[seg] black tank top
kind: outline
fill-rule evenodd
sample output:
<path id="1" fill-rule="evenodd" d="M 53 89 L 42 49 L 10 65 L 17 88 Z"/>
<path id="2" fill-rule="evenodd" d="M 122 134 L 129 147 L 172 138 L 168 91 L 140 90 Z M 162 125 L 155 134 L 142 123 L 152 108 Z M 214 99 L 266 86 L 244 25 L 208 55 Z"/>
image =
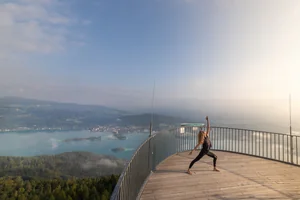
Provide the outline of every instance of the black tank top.
<path id="1" fill-rule="evenodd" d="M 208 150 L 210 149 L 212 145 L 211 146 L 211 142 L 208 136 L 206 136 L 203 143 L 203 149 Z"/>

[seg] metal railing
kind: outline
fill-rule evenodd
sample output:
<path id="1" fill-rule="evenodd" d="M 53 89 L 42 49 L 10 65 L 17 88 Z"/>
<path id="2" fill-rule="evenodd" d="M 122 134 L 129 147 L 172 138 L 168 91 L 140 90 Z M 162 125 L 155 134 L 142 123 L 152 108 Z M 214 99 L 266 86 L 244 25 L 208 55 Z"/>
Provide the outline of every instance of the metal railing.
<path id="1" fill-rule="evenodd" d="M 210 138 L 212 142 L 212 150 L 216 150 L 232 152 L 245 154 L 274 160 L 292 164 L 300 166 L 300 150 L 299 148 L 300 136 L 278 133 L 262 131 L 243 129 L 232 128 L 222 127 L 212 127 L 210 133 Z M 177 138 L 181 138 L 179 140 L 178 152 L 181 152 L 191 150 L 196 145 L 197 141 L 197 135 L 200 129 L 200 128 L 197 129 L 189 127 L 182 131 L 177 133 Z"/>
<path id="2" fill-rule="evenodd" d="M 120 177 L 116 186 L 115 187 L 110 199 L 113 200 L 132 200 L 136 199 L 139 195 L 140 190 L 144 183 L 147 178 L 160 162 L 164 160 L 171 155 L 176 153 L 177 151 L 176 145 L 174 145 L 176 142 L 176 134 L 174 134 L 177 129 L 172 129 L 172 130 L 161 132 L 154 135 L 150 137 L 143 143 L 140 146 L 136 151 L 132 158 L 127 165 L 124 170 Z"/>
<path id="3" fill-rule="evenodd" d="M 197 135 L 200 129 L 205 129 L 205 127 L 179 127 L 181 128 L 174 129 L 156 134 L 150 137 L 137 149 L 130 162 L 128 163 L 120 177 L 111 197 L 111 200 L 130 200 L 137 199 L 144 184 L 151 172 L 155 170 L 159 163 L 174 154 L 181 152 L 188 151 L 194 148 L 197 142 Z M 210 138 L 212 142 L 212 150 L 216 150 L 232 152 L 246 154 L 288 163 L 300 166 L 300 149 L 298 145 L 300 144 L 300 136 L 269 132 L 234 128 L 220 127 L 212 127 L 210 133 Z"/>

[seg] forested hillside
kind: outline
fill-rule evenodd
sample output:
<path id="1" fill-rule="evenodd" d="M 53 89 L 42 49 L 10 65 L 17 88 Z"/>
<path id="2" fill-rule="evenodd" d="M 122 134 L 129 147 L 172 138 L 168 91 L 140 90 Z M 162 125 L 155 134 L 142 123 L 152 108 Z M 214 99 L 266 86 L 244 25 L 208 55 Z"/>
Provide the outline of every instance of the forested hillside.
<path id="1" fill-rule="evenodd" d="M 20 177 L 4 177 L 0 178 L 0 199 L 3 200 L 108 200 L 118 180 L 119 176 L 115 175 L 108 176 L 99 178 L 69 179 L 46 179 L 48 180 L 40 179 L 33 179 L 25 180 Z"/>
<path id="2" fill-rule="evenodd" d="M 99 155 L 87 152 L 69 152 L 57 155 L 51 155 L 28 157 L 8 157 L 4 156 L 0 157 L 0 200 L 69 200 L 73 199 L 78 200 L 108 200 L 116 184 L 120 174 L 124 167 L 125 161 L 109 156 Z"/>
<path id="3" fill-rule="evenodd" d="M 29 157 L 12 157 L 0 156 L 0 177 L 5 176 L 21 176 L 26 179 L 34 177 L 41 178 L 68 178 L 75 177 L 80 178 L 93 177 L 97 177 L 114 174 L 120 174 L 124 167 L 125 161 L 111 156 L 99 155 L 87 152 L 67 152 L 62 154 L 54 155 L 49 155 Z"/>

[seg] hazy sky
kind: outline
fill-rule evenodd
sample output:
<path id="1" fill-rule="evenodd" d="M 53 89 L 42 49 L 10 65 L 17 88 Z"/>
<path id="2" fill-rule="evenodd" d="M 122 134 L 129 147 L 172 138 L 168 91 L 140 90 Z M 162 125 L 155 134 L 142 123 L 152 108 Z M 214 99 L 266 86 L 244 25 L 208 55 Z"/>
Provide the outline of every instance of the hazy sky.
<path id="1" fill-rule="evenodd" d="M 11 95 L 72 102 L 100 104 L 112 106 L 143 107 L 150 107 L 153 83 L 156 80 L 156 105 L 179 105 L 181 100 L 197 102 L 197 99 L 245 99 L 254 101 L 283 99 L 282 109 L 286 110 L 285 103 L 290 91 L 293 95 L 293 101 L 300 100 L 300 0 L 294 0 L 170 0 L 47 0 L 0 0 L 0 96 Z"/>

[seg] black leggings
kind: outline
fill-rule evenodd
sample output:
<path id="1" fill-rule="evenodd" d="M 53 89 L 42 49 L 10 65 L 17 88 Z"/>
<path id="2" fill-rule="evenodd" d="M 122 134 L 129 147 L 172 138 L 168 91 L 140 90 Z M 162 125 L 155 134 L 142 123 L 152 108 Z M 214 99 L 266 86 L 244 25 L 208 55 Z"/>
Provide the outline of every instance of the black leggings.
<path id="1" fill-rule="evenodd" d="M 206 155 L 213 158 L 213 164 L 215 168 L 216 166 L 217 156 L 215 154 L 208 150 L 204 150 L 202 149 L 198 155 L 190 164 L 189 169 L 195 164 L 193 163 L 195 163 L 201 159 L 204 155 Z"/>

